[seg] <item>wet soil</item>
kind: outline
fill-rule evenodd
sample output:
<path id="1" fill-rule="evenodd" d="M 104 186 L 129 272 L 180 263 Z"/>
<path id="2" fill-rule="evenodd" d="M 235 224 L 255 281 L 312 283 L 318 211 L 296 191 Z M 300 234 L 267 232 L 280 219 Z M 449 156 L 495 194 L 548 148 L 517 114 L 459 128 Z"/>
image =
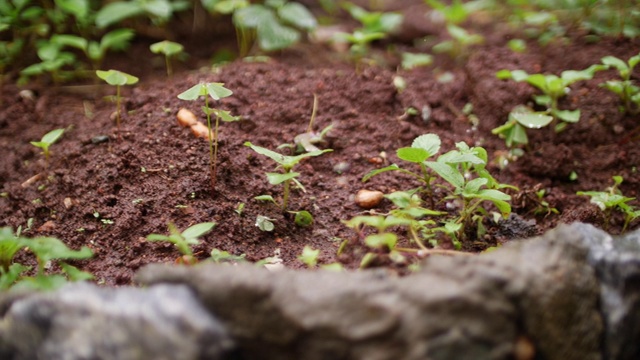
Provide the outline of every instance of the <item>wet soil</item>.
<path id="1" fill-rule="evenodd" d="M 486 25 L 477 27 L 488 41 L 472 49 L 464 59 L 451 60 L 447 55 L 437 55 L 432 66 L 398 71 L 399 51 L 424 51 L 409 40 L 426 35 L 445 37 L 443 32 L 414 14 L 427 12 L 420 1 L 407 1 L 404 9 L 411 20 L 402 33 L 376 46 L 374 53 L 386 63 L 355 66 L 328 46 L 307 44 L 272 55 L 267 63 L 237 60 L 221 67 L 209 67 L 212 52 L 235 44 L 232 32 L 223 40 L 206 41 L 202 36 L 189 37 L 176 31 L 176 37 L 186 44 L 192 59 L 179 65 L 177 74 L 168 79 L 160 62 L 156 63 L 147 51 L 151 39 L 141 38 L 127 54 L 112 54 L 106 65 L 142 77 L 138 85 L 125 89 L 125 114 L 119 130 L 112 119 L 115 105 L 101 98 L 114 92 L 105 86 L 49 86 L 41 81 L 22 88 L 9 84 L 3 85 L 0 115 L 0 226 L 22 227 L 25 236 L 57 236 L 74 249 L 86 245 L 94 251 L 94 259 L 74 264 L 94 274 L 98 282 L 110 285 L 128 284 L 135 271 L 145 263 L 174 261 L 179 255 L 172 245 L 144 241 L 152 233 L 166 234 L 169 221 L 181 228 L 211 220 L 218 224 L 194 249 L 199 259 L 205 259 L 214 247 L 253 261 L 278 256 L 287 267 L 305 267 L 297 258 L 305 245 L 321 250 L 319 263 L 341 262 L 346 268 L 357 268 L 366 251 L 359 236 L 342 222 L 366 211 L 353 202 L 359 189 L 379 190 L 385 193 L 417 187 L 413 179 L 390 172 L 363 183 L 361 177 L 373 169 L 399 162 L 394 150 L 409 145 L 418 134 L 434 133 L 441 137 L 444 151 L 453 149 L 457 141 L 486 148 L 492 161 L 488 169 L 502 182 L 517 186 L 520 191 L 512 191 L 514 216 L 497 224 L 487 220 L 488 234 L 481 238 L 468 238 L 462 248 L 476 252 L 511 240 L 536 235 L 563 222 L 582 221 L 605 227 L 603 214 L 586 197 L 575 195 L 579 190 L 603 190 L 612 184 L 612 175 L 623 175 L 622 193 L 636 198 L 640 182 L 636 167 L 640 162 L 639 118 L 619 113 L 617 97 L 597 85 L 616 76 L 612 70 L 598 73 L 593 80 L 576 83 L 559 105 L 564 109 L 582 108 L 582 119 L 558 135 L 544 129 L 529 132 L 531 142 L 523 156 L 506 164 L 502 160 L 507 152 L 504 142 L 490 132 L 503 123 L 515 105 L 528 104 L 535 90 L 527 84 L 497 80 L 494 73 L 501 69 L 520 69 L 530 72 L 558 73 L 563 70 L 585 68 L 609 54 L 625 59 L 639 52 L 640 41 L 612 38 L 592 42 L 581 32 L 572 33 L 567 40 L 541 47 L 532 39 L 526 53 L 514 53 L 505 45 L 515 34 Z M 243 145 L 245 141 L 273 149 L 306 131 L 312 110 L 314 93 L 319 99 L 314 129 L 334 126 L 319 147 L 334 151 L 303 161 L 296 169 L 307 192 L 293 190 L 289 210 L 307 210 L 315 216 L 312 227 L 295 227 L 292 214 L 253 198 L 266 193 L 279 200 L 283 189 L 269 184 L 264 173 L 274 171 L 274 163 Z M 221 124 L 216 191 L 210 189 L 208 143 L 177 124 L 175 115 L 181 107 L 192 110 L 202 122 L 207 122 L 199 103 L 179 100 L 176 95 L 201 81 L 224 83 L 235 94 L 212 105 L 242 117 L 242 121 Z M 62 139 L 51 147 L 52 155 L 48 165 L 30 141 L 39 140 L 47 131 L 62 127 L 67 129 Z M 546 189 L 546 200 L 558 213 L 536 213 L 535 190 Z M 272 219 L 276 229 L 266 233 L 255 226 L 258 214 Z M 622 219 L 616 216 L 608 230 L 614 233 L 621 231 Z M 406 80 L 406 88 L 400 92 L 392 83 L 397 75 Z M 374 211 L 387 212 L 392 205 L 385 199 Z M 473 117 L 461 110 L 469 103 L 473 105 Z M 337 251 L 344 239 L 349 243 L 339 257 Z M 409 107 L 419 109 L 419 115 L 405 115 Z M 436 203 L 437 210 L 447 210 L 444 202 Z M 443 239 L 440 246 L 450 249 L 450 243 Z M 31 183 L 24 182 L 40 173 L 40 177 Z M 243 212 L 234 211 L 244 203 Z M 18 259 L 29 260 L 23 252 Z M 381 266 L 397 267 L 383 262 Z"/>

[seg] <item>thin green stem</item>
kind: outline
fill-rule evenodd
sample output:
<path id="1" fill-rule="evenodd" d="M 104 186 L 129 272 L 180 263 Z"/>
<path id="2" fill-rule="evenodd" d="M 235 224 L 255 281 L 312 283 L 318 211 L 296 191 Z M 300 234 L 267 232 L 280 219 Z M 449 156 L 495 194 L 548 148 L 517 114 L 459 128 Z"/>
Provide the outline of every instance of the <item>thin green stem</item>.
<path id="1" fill-rule="evenodd" d="M 116 119 L 118 132 L 120 129 L 121 118 L 120 109 L 120 86 L 118 85 L 116 85 Z"/>
<path id="2" fill-rule="evenodd" d="M 318 98 L 316 94 L 314 92 L 313 97 L 314 97 L 313 104 L 312 112 L 310 120 L 307 131 L 307 133 L 311 133 L 313 130 L 313 124 L 315 120 L 316 116 L 317 109 L 318 105 Z"/>
<path id="3" fill-rule="evenodd" d="M 207 117 L 208 136 L 206 137 L 209 139 L 210 159 L 210 178 L 212 190 L 212 194 L 215 194 L 216 176 L 215 158 L 214 147 L 214 142 L 210 135 L 211 135 L 212 126 L 211 125 L 211 115 L 210 115 L 208 98 L 209 94 L 207 92 L 205 95 L 205 105 Z M 216 138 L 216 150 L 217 148 L 217 136 L 214 134 Z"/>
<path id="4" fill-rule="evenodd" d="M 172 67 L 170 59 L 171 58 L 167 55 L 165 55 L 165 60 L 167 72 L 168 77 L 172 77 L 173 71 L 172 72 Z"/>
<path id="5" fill-rule="evenodd" d="M 287 179 L 289 180 L 285 180 L 284 184 L 283 195 L 283 202 L 282 207 L 284 212 L 287 209 L 289 196 L 290 191 L 290 187 L 291 179 Z"/>

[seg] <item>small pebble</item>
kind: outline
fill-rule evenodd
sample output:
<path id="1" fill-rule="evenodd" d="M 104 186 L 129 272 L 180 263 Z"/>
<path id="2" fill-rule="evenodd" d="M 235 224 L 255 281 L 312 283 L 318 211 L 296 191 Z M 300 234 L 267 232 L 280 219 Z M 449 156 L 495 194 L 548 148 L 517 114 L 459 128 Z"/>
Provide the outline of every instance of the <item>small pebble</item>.
<path id="1" fill-rule="evenodd" d="M 65 199 L 64 197 L 63 203 L 66 209 L 68 209 L 72 208 L 74 204 L 73 203 L 72 199 L 68 197 L 66 197 Z"/>
<path id="2" fill-rule="evenodd" d="M 206 125 L 203 124 L 199 122 L 198 122 L 190 127 L 193 134 L 197 137 L 209 140 L 209 134 L 210 134 L 209 130 Z M 213 138 L 212 134 L 210 138 Z"/>
<path id="3" fill-rule="evenodd" d="M 194 125 L 198 123 L 197 118 L 195 114 L 189 110 L 184 108 L 182 108 L 178 111 L 177 116 L 177 120 L 179 124 L 180 125 L 184 127 L 189 127 Z"/>
<path id="4" fill-rule="evenodd" d="M 48 221 L 46 222 L 38 228 L 38 232 L 49 232 L 55 229 L 56 226 L 54 222 L 52 221 Z"/>
<path id="5" fill-rule="evenodd" d="M 358 191 L 355 197 L 355 203 L 362 208 L 366 209 L 370 209 L 376 206 L 380 203 L 383 198 L 384 194 L 379 191 L 374 191 L 363 189 Z"/>

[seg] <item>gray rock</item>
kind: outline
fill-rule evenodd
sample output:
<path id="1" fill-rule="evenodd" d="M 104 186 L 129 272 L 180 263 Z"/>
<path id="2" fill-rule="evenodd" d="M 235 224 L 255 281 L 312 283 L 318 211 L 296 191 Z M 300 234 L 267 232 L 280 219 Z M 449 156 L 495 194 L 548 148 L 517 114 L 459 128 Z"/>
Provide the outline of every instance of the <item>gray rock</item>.
<path id="1" fill-rule="evenodd" d="M 39 293 L 5 296 L 2 300 L 3 317 L 0 321 L 0 358 L 20 360 L 47 359 L 112 359 L 116 360 L 135 359 L 221 359 L 233 348 L 233 343 L 218 321 L 195 300 L 191 290 L 182 285 L 159 285 L 148 289 L 126 288 L 101 288 L 88 284 L 72 284 L 51 293 Z"/>
<path id="2" fill-rule="evenodd" d="M 606 325 L 606 335 L 604 341 L 605 359 L 640 359 L 640 230 L 618 237 L 612 237 L 603 232 L 594 233 L 590 236 L 581 237 L 579 242 L 590 250 L 588 259 L 596 271 L 601 287 L 601 305 Z M 576 228 L 583 227 L 587 225 L 576 225 Z"/>
<path id="3" fill-rule="evenodd" d="M 394 278 L 370 272 L 344 273 L 293 271 L 270 272 L 250 266 L 207 266 L 191 268 L 153 265 L 143 269 L 136 279 L 143 284 L 180 283 L 192 287 L 205 307 L 221 319 L 237 341 L 243 356 L 248 359 L 484 359 L 544 359 L 602 359 L 603 322 L 599 307 L 600 289 L 594 269 L 588 262 L 589 251 L 582 238 L 602 234 L 596 228 L 581 226 L 563 226 L 539 239 L 512 243 L 495 252 L 476 256 L 429 258 L 419 273 L 403 278 Z"/>

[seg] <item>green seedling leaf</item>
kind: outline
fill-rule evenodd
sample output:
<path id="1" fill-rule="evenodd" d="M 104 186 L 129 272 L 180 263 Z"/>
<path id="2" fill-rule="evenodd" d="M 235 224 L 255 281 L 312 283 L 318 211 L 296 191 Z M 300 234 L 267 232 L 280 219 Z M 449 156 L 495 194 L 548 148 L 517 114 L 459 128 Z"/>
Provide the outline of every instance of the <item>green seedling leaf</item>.
<path id="1" fill-rule="evenodd" d="M 317 264 L 317 260 L 320 253 L 320 250 L 315 250 L 310 247 L 311 246 L 306 245 L 303 249 L 302 254 L 296 258 L 305 264 L 310 268 L 314 268 Z"/>
<path id="2" fill-rule="evenodd" d="M 308 227 L 312 225 L 314 220 L 312 214 L 305 210 L 302 211 L 295 212 L 294 211 L 295 215 L 294 221 L 297 226 L 304 227 Z"/>
<path id="3" fill-rule="evenodd" d="M 110 69 L 112 70 L 105 71 L 101 70 L 97 70 L 96 73 L 98 77 L 106 82 L 110 85 L 116 86 L 131 85 L 136 84 L 139 80 L 139 78 L 129 74 L 116 70 Z"/>
<path id="4" fill-rule="evenodd" d="M 200 223 L 192 226 L 186 229 L 182 232 L 182 236 L 187 240 L 192 239 L 196 239 L 200 237 L 213 229 L 216 224 L 215 222 L 206 222 L 204 223 Z"/>
<path id="5" fill-rule="evenodd" d="M 273 223 L 273 219 L 271 219 L 265 216 L 259 215 L 256 217 L 256 221 L 255 224 L 260 230 L 265 232 L 269 232 L 273 231 L 275 227 Z"/>
<path id="6" fill-rule="evenodd" d="M 551 113 L 563 121 L 570 123 L 576 123 L 579 121 L 581 113 L 579 109 L 575 110 L 555 110 Z"/>
<path id="7" fill-rule="evenodd" d="M 425 150 L 429 154 L 429 158 L 439 152 L 441 144 L 441 141 L 438 135 L 434 134 L 425 134 L 417 137 L 413 140 L 411 147 L 413 148 L 417 148 Z"/>
<path id="8" fill-rule="evenodd" d="M 128 18 L 140 15 L 144 13 L 144 9 L 141 5 L 141 2 L 131 1 L 133 2 L 122 2 L 113 2 L 109 3 L 100 9 L 96 15 L 95 24 L 100 28 L 104 28 Z"/>
<path id="9" fill-rule="evenodd" d="M 464 178 L 462 174 L 456 169 L 449 164 L 438 161 L 436 162 L 427 162 L 426 165 L 437 173 L 437 174 L 456 188 L 462 188 L 464 185 Z"/>
<path id="10" fill-rule="evenodd" d="M 10 265 L 7 271 L 3 271 L 0 275 L 0 290 L 7 290 L 13 286 L 20 278 L 22 274 L 30 270 L 31 268 L 30 266 L 26 266 L 19 263 L 15 263 Z"/>
<path id="11" fill-rule="evenodd" d="M 181 53 L 184 49 L 183 45 L 172 41 L 164 40 L 165 41 L 158 42 L 150 45 L 150 51 L 156 54 L 162 54 L 166 56 L 172 56 Z"/>
<path id="12" fill-rule="evenodd" d="M 94 276 L 90 273 L 80 270 L 76 267 L 62 262 L 61 261 L 60 266 L 65 274 L 66 273 L 70 281 L 86 281 L 94 279 Z"/>
<path id="13" fill-rule="evenodd" d="M 212 99 L 217 100 L 231 95 L 234 93 L 232 91 L 224 87 L 224 83 L 200 83 L 193 86 L 187 90 L 178 95 L 177 97 L 182 100 L 186 100 L 190 101 L 197 100 L 201 96 L 205 96 L 209 95 Z"/>
<path id="14" fill-rule="evenodd" d="M 545 114 L 539 113 L 512 112 L 510 115 L 513 119 L 526 128 L 537 129 L 541 128 L 546 126 L 553 121 L 553 117 Z M 527 143 L 525 142 L 519 142 L 522 143 Z"/>
<path id="15" fill-rule="evenodd" d="M 61 137 L 65 130 L 64 128 L 59 128 L 61 129 L 56 129 L 49 132 L 42 137 L 41 141 L 37 142 L 31 142 L 31 144 L 42 149 L 47 161 L 50 155 L 49 147 L 54 143 Z"/>
<path id="16" fill-rule="evenodd" d="M 606 56 L 601 59 L 602 63 L 605 65 L 610 66 L 616 68 L 619 72 L 622 78 L 626 78 L 630 72 L 629 66 L 622 60 L 616 57 L 612 56 Z"/>
<path id="17" fill-rule="evenodd" d="M 233 255 L 226 251 L 219 250 L 214 248 L 210 253 L 210 260 L 215 263 L 234 262 L 242 262 L 246 261 L 246 254 L 238 255 Z"/>
<path id="18" fill-rule="evenodd" d="M 93 253 L 88 247 L 84 246 L 79 250 L 73 250 L 67 247 L 63 242 L 56 238 L 48 237 L 36 237 L 25 241 L 24 245 L 28 247 L 30 251 L 34 253 L 41 263 L 45 263 L 52 260 L 86 259 L 92 257 Z"/>
<path id="19" fill-rule="evenodd" d="M 413 69 L 419 67 L 428 66 L 433 63 L 433 56 L 426 54 L 417 54 L 404 52 L 402 55 L 402 60 L 401 65 L 403 69 L 408 70 Z"/>
<path id="20" fill-rule="evenodd" d="M 377 234 L 368 235 L 365 239 L 365 244 L 370 247 L 374 248 L 378 248 L 385 247 L 390 250 L 396 247 L 397 239 L 397 235 L 393 233 L 381 233 Z"/>
<path id="21" fill-rule="evenodd" d="M 358 229 L 363 225 L 365 225 L 379 229 L 383 229 L 384 225 L 385 217 L 377 215 L 375 216 L 367 216 L 359 215 L 361 216 L 356 216 L 345 222 L 344 222 L 346 226 L 354 229 Z"/>
<path id="22" fill-rule="evenodd" d="M 372 177 L 385 172 L 391 171 L 400 170 L 399 166 L 395 164 L 393 164 L 383 168 L 377 169 L 371 171 L 362 178 L 362 182 L 366 182 L 367 181 Z"/>
<path id="23" fill-rule="evenodd" d="M 396 154 L 397 154 L 398 158 L 402 159 L 402 160 L 414 163 L 423 163 L 428 157 L 429 159 L 429 154 L 426 150 L 418 148 L 409 147 L 405 147 L 397 150 Z"/>
<path id="24" fill-rule="evenodd" d="M 287 3 L 278 9 L 278 14 L 280 18 L 286 22 L 295 26 L 301 29 L 308 31 L 315 29 L 317 26 L 317 22 L 315 18 L 311 12 L 304 6 L 300 4 L 295 2 Z"/>
<path id="25" fill-rule="evenodd" d="M 110 49 L 115 50 L 124 50 L 128 45 L 130 40 L 135 36 L 134 30 L 122 28 L 111 31 L 104 35 L 101 39 L 99 47 L 99 54 L 92 56 L 92 59 L 102 59 L 106 50 Z M 129 83 L 126 85 L 130 85 Z"/>
<path id="26" fill-rule="evenodd" d="M 261 195 L 254 197 L 255 200 L 262 201 L 269 201 L 275 203 L 273 204 L 277 204 L 274 198 L 270 195 Z"/>
<path id="27" fill-rule="evenodd" d="M 17 252 L 24 246 L 22 240 L 14 235 L 10 227 L 4 227 L 0 229 L 0 267 L 4 273 L 5 272 L 8 271 L 14 257 Z M 0 289 L 2 288 L 0 285 Z"/>
<path id="28" fill-rule="evenodd" d="M 266 173 L 267 178 L 269 183 L 272 185 L 277 185 L 294 178 L 300 175 L 300 173 L 294 172 L 290 172 L 286 173 Z"/>

